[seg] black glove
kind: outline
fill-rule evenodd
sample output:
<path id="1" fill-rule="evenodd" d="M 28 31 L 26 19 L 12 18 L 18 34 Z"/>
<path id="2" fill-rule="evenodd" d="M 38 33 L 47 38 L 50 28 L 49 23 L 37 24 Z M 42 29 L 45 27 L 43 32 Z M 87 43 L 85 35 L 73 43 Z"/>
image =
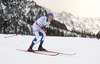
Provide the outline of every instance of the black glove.
<path id="1" fill-rule="evenodd" d="M 44 26 L 40 27 L 44 30 L 46 30 L 48 29 L 44 27 Z"/>
<path id="2" fill-rule="evenodd" d="M 50 36 L 49 35 L 46 31 L 46 36 Z"/>

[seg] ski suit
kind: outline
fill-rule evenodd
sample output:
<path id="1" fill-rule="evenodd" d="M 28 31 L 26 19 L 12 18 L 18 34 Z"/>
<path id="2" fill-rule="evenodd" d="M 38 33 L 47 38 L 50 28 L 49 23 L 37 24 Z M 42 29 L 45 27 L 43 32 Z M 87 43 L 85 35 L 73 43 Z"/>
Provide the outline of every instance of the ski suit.
<path id="1" fill-rule="evenodd" d="M 38 20 L 37 18 L 37 22 L 36 20 L 32 27 L 33 29 L 33 31 L 35 35 L 35 37 L 32 42 L 31 46 L 33 47 L 35 43 L 39 38 L 39 35 L 42 35 L 42 37 L 40 41 L 40 45 L 42 45 L 45 39 L 46 35 L 45 33 L 47 32 L 41 28 L 43 26 L 47 28 L 49 26 L 50 22 L 49 20 L 48 22 L 48 18 L 45 16 L 40 17 Z"/>

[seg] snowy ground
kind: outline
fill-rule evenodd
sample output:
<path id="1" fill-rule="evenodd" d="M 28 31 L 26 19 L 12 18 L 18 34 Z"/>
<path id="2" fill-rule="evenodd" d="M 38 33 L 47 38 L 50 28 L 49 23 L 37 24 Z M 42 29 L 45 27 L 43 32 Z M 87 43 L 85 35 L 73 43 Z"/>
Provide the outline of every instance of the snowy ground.
<path id="1" fill-rule="evenodd" d="M 77 52 L 77 54 L 73 56 L 64 55 L 52 56 L 41 55 L 32 53 L 22 52 L 15 49 L 21 49 L 25 50 L 28 49 L 29 45 L 30 45 L 32 40 L 33 40 L 34 36 L 17 36 L 9 38 L 5 38 L 3 37 L 8 36 L 10 35 L 0 34 L 0 64 L 100 64 L 100 40 L 94 39 L 84 38 L 80 38 L 64 37 L 46 37 L 46 39 L 44 43 L 44 48 L 48 49 L 46 50 L 58 51 L 56 52 L 72 53 Z M 39 44 L 38 44 L 36 45 L 35 45 L 34 49 L 37 49 Z"/>

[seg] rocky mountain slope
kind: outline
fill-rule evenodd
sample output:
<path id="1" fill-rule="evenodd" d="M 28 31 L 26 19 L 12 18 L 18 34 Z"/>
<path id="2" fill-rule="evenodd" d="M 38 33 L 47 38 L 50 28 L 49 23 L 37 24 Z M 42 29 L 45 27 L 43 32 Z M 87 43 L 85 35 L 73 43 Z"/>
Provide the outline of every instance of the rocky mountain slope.
<path id="1" fill-rule="evenodd" d="M 50 10 L 44 7 L 37 5 L 36 2 L 35 2 L 32 0 L 6 0 L 8 1 L 4 0 L 1 0 L 0 3 L 0 33 L 11 33 L 20 32 L 18 33 L 23 32 L 30 32 L 28 31 L 32 32 L 32 27 L 31 27 L 34 22 L 40 17 L 43 16 L 47 16 L 48 13 L 53 13 L 54 15 L 54 19 L 51 24 L 50 26 L 54 27 L 55 28 L 60 28 L 60 32 L 62 30 L 76 31 L 79 32 L 83 33 L 81 32 L 96 34 L 100 31 L 100 19 L 98 18 L 82 18 L 73 16 L 71 13 L 67 13 L 64 11 L 60 13 L 57 13 Z"/>

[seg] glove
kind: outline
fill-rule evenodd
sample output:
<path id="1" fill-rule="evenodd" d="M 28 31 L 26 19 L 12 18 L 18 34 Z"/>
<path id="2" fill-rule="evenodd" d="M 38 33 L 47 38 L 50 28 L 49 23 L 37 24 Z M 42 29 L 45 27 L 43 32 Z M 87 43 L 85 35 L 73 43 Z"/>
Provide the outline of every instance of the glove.
<path id="1" fill-rule="evenodd" d="M 16 31 L 16 36 L 18 34 Z"/>
<path id="2" fill-rule="evenodd" d="M 49 36 L 49 34 L 48 33 L 44 33 L 47 35 L 45 36 Z"/>
<path id="3" fill-rule="evenodd" d="M 44 26 L 40 27 L 44 30 L 46 30 L 48 29 L 44 27 Z"/>

